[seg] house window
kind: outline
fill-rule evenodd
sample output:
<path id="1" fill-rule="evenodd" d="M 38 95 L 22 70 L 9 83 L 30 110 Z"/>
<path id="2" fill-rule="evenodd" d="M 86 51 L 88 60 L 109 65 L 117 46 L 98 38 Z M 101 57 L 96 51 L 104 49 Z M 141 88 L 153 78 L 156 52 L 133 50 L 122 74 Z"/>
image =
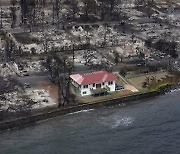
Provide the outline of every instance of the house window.
<path id="1" fill-rule="evenodd" d="M 104 86 L 105 84 L 103 81 L 102 85 Z"/>
<path id="2" fill-rule="evenodd" d="M 111 81 L 107 83 L 109 84 L 107 85 L 112 85 L 113 83 L 113 81 Z"/>
<path id="3" fill-rule="evenodd" d="M 101 84 L 96 84 L 96 88 L 101 88 Z"/>
<path id="4" fill-rule="evenodd" d="M 93 87 L 95 87 L 95 83 L 94 82 Z"/>
<path id="5" fill-rule="evenodd" d="M 84 85 L 83 88 L 88 88 L 88 85 Z"/>
<path id="6" fill-rule="evenodd" d="M 86 91 L 84 91 L 83 94 L 86 94 Z"/>

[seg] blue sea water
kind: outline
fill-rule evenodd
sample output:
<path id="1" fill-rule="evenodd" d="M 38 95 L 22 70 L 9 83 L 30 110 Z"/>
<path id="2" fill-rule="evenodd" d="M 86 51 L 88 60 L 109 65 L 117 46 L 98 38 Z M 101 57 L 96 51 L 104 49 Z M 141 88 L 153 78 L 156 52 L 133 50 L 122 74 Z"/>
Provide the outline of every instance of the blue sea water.
<path id="1" fill-rule="evenodd" d="M 159 96 L 154 98 L 141 101 L 137 101 L 137 104 L 121 107 L 123 106 L 118 106 L 106 107 L 78 112 L 40 122 L 36 124 L 21 129 L 4 131 L 0 133 L 0 154 L 180 154 L 180 91 L 176 90 L 163 96 Z"/>

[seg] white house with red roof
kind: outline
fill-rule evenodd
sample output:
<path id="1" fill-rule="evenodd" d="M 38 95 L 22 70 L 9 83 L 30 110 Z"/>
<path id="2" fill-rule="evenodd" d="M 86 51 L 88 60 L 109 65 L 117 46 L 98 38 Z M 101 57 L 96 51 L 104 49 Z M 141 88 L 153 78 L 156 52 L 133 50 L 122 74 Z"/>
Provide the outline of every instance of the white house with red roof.
<path id="1" fill-rule="evenodd" d="M 74 86 L 76 93 L 82 96 L 91 95 L 100 94 L 110 92 L 114 92 L 115 90 L 115 85 L 116 75 L 112 73 L 110 73 L 106 71 L 96 71 L 98 72 L 94 72 L 85 74 L 76 74 L 70 75 L 71 80 L 72 78 L 72 83 Z"/>

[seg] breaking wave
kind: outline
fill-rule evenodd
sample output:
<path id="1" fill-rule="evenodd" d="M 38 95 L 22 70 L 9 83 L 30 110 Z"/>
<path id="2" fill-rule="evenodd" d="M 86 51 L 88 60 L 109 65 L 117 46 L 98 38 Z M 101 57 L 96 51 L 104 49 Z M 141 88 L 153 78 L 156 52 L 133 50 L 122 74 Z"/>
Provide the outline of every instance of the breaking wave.
<path id="1" fill-rule="evenodd" d="M 117 119 L 116 119 L 114 123 L 114 124 L 110 127 L 115 128 L 119 126 L 127 126 L 131 125 L 134 120 L 132 117 L 123 117 L 125 118 Z"/>
<path id="2" fill-rule="evenodd" d="M 76 114 L 81 113 L 92 111 L 95 109 L 88 109 L 86 110 L 82 110 L 75 112 L 69 113 L 68 115 Z"/>
<path id="3" fill-rule="evenodd" d="M 179 89 L 175 89 L 170 91 L 171 93 L 176 92 L 180 92 L 180 87 Z"/>

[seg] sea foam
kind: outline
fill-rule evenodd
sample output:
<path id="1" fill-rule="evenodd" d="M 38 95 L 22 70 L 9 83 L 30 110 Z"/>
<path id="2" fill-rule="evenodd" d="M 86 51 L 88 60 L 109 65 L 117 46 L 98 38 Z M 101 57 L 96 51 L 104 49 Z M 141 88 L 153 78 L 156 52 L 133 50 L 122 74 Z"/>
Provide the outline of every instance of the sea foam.
<path id="1" fill-rule="evenodd" d="M 81 113 L 92 111 L 95 109 L 88 109 L 86 110 L 82 110 L 75 112 L 69 113 L 69 115 Z"/>
<path id="2" fill-rule="evenodd" d="M 117 119 L 116 119 L 114 123 L 114 124 L 110 127 L 115 128 L 119 126 L 129 126 L 131 124 L 133 124 L 131 123 L 135 120 L 131 117 L 123 117 L 125 118 Z"/>
<path id="3" fill-rule="evenodd" d="M 171 93 L 176 92 L 180 92 L 180 87 L 179 89 L 175 89 L 170 91 Z"/>

